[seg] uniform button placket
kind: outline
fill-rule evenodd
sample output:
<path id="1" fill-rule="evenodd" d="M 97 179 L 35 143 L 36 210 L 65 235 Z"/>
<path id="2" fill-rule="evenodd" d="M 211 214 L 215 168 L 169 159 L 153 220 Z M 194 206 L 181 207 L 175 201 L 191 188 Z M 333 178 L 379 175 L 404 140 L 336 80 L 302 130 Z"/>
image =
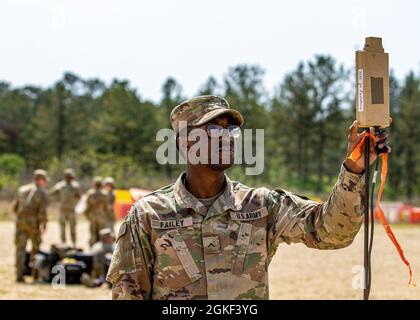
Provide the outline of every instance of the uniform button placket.
<path id="1" fill-rule="evenodd" d="M 209 298 L 208 281 L 209 276 L 211 276 L 208 271 L 207 264 L 206 262 L 207 258 L 204 248 L 204 240 L 203 238 L 206 231 L 206 226 L 208 223 L 208 219 L 207 221 L 205 217 L 202 221 L 201 228 L 201 239 L 203 246 L 202 245 L 202 250 L 204 265 L 205 273 L 205 277 L 207 292 L 207 298 Z"/>

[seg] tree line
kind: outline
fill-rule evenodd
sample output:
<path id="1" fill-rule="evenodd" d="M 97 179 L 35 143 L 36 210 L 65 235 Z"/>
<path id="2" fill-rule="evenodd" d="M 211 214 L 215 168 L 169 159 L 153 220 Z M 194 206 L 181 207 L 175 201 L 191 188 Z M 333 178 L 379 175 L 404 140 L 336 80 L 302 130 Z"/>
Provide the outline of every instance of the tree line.
<path id="1" fill-rule="evenodd" d="M 118 186 L 125 188 L 134 186 L 149 189 L 154 189 L 174 181 L 183 168 L 175 165 L 159 165 L 155 158 L 155 152 L 160 143 L 156 141 L 157 129 L 170 127 L 169 114 L 173 107 L 187 98 L 183 92 L 181 84 L 171 77 L 163 83 L 160 101 L 147 100 L 126 80 L 114 79 L 109 85 L 97 78 L 86 79 L 67 71 L 60 80 L 46 88 L 34 86 L 14 87 L 7 82 L 0 82 L 0 191 L 11 193 L 21 182 L 29 179 L 32 169 L 41 167 L 48 170 L 52 179 L 59 179 L 65 166 L 77 169 L 79 178 L 87 185 L 93 175 L 111 175 L 116 178 Z M 348 128 L 355 117 L 354 104 L 354 71 L 347 69 L 329 55 L 316 55 L 312 59 L 299 63 L 295 69 L 285 75 L 273 92 L 268 92 L 263 83 L 264 71 L 260 66 L 243 64 L 229 67 L 221 82 L 211 75 L 202 85 L 196 94 L 215 94 L 224 96 L 232 107 L 239 110 L 245 118 L 244 128 L 265 129 L 265 169 L 262 175 L 246 177 L 242 166 L 236 166 L 228 171 L 232 178 L 254 186 L 282 187 L 325 197 L 336 180 L 340 165 L 345 156 Z M 420 76 L 412 71 L 399 81 L 392 73 L 390 78 L 392 126 L 389 130 L 392 152 L 390 159 L 388 182 L 385 193 L 388 198 L 415 201 L 420 191 L 418 166 L 420 141 Z"/>

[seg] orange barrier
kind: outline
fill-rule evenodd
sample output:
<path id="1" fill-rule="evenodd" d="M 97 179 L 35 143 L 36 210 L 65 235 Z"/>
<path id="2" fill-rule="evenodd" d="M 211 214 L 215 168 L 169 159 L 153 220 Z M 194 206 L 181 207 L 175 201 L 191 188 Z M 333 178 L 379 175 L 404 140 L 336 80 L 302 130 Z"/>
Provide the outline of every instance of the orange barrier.
<path id="1" fill-rule="evenodd" d="M 420 207 L 414 207 L 410 205 L 404 205 L 399 208 L 398 213 L 399 218 L 401 222 L 412 223 L 420 223 Z"/>
<path id="2" fill-rule="evenodd" d="M 128 213 L 133 203 L 151 191 L 143 189 L 137 188 L 130 188 L 129 190 L 123 189 L 117 189 L 113 192 L 115 192 L 115 200 L 114 207 L 115 217 L 117 221 L 123 219 Z"/>
<path id="3" fill-rule="evenodd" d="M 413 208 L 410 215 L 410 223 L 420 223 L 420 208 L 416 207 L 417 208 Z"/>

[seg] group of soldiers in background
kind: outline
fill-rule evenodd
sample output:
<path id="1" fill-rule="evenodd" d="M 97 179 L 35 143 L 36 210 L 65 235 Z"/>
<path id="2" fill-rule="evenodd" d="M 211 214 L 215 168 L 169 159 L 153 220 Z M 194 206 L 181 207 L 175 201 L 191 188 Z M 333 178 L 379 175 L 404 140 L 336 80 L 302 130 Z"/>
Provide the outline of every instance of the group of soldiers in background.
<path id="1" fill-rule="evenodd" d="M 16 215 L 16 232 L 15 236 L 16 254 L 16 282 L 24 282 L 24 272 L 27 241 L 31 240 L 32 248 L 30 259 L 30 264 L 34 262 L 35 255 L 39 252 L 43 234 L 47 225 L 47 208 L 50 197 L 58 199 L 60 205 L 59 212 L 60 240 L 66 244 L 66 226 L 69 225 L 71 241 L 75 249 L 77 241 L 76 228 L 76 215 L 75 208 L 81 197 L 81 188 L 73 169 L 64 169 L 64 179 L 55 184 L 50 191 L 45 188 L 48 180 L 47 171 L 38 168 L 33 174 L 33 181 L 19 188 L 13 206 L 13 210 Z M 86 193 L 86 206 L 83 212 L 90 224 L 90 237 L 89 242 L 93 255 L 93 265 L 92 278 L 97 279 L 105 276 L 100 264 L 105 254 L 111 251 L 115 237 L 113 231 L 115 221 L 114 206 L 115 198 L 114 187 L 115 183 L 113 177 L 107 177 L 102 181 L 102 177 L 95 177 L 91 187 Z"/>

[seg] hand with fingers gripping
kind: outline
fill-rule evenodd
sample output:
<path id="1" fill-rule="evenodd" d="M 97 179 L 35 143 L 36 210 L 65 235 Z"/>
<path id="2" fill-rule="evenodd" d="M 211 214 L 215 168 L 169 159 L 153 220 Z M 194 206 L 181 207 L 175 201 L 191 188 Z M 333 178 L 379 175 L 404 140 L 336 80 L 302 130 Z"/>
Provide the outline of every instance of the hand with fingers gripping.
<path id="1" fill-rule="evenodd" d="M 344 163 L 345 167 L 350 171 L 356 173 L 362 173 L 365 168 L 365 159 L 364 154 L 358 159 L 354 161 L 349 158 L 348 157 L 363 137 L 363 133 L 358 133 L 358 122 L 355 120 L 352 124 L 349 129 L 348 141 L 347 152 L 347 157 Z M 390 153 L 391 149 L 388 145 L 388 133 L 384 130 L 379 130 L 375 132 L 375 130 L 372 126 L 370 129 L 370 134 L 375 136 L 374 141 L 376 143 L 370 145 L 369 162 L 371 164 L 375 161 L 378 155 L 378 152 L 385 152 Z"/>

